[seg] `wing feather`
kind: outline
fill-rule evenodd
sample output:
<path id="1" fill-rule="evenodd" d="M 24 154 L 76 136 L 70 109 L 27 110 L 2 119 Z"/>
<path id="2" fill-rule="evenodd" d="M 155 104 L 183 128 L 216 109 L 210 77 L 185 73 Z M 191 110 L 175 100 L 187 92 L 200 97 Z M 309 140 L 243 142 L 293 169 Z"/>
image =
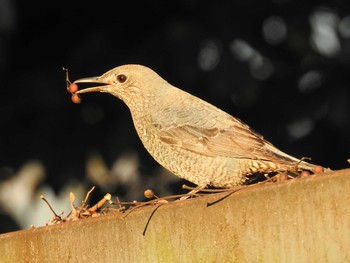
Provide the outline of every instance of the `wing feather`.
<path id="1" fill-rule="evenodd" d="M 174 102 L 173 98 L 165 97 L 161 106 L 158 110 L 152 112 L 152 125 L 157 129 L 157 133 L 161 141 L 164 143 L 203 155 L 213 157 L 218 156 L 222 156 L 230 158 L 246 158 L 271 161 L 277 158 L 282 162 L 283 158 L 286 162 L 290 162 L 293 158 L 277 149 L 260 135 L 252 130 L 249 126 L 216 107 L 181 90 L 175 88 L 174 94 L 180 99 Z M 182 94 L 175 94 L 177 92 Z"/>
<path id="2" fill-rule="evenodd" d="M 177 104 L 167 108 L 163 108 L 161 114 L 157 114 L 157 118 L 153 118 L 153 125 L 157 127 L 159 138 L 165 143 L 175 146 L 207 156 L 223 156 L 233 158 L 260 158 L 263 156 L 264 144 L 268 142 L 261 136 L 251 130 L 248 125 L 226 113 L 212 105 L 203 101 L 198 101 L 206 105 L 189 104 L 185 105 L 178 102 Z"/>

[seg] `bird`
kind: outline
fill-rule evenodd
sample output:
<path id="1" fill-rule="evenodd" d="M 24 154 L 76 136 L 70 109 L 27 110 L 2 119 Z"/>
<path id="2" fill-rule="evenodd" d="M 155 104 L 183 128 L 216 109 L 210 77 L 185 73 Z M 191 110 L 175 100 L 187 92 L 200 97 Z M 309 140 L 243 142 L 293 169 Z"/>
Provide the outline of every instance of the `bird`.
<path id="1" fill-rule="evenodd" d="M 137 133 L 147 151 L 161 165 L 177 176 L 197 185 L 198 189 L 209 187 L 222 188 L 229 188 L 245 184 L 253 174 L 266 174 L 276 172 L 294 172 L 306 170 L 313 172 L 317 166 L 283 152 L 274 146 L 242 121 L 211 104 L 189 93 L 170 84 L 154 71 L 146 66 L 135 64 L 127 64 L 112 69 L 100 76 L 79 79 L 71 83 L 75 85 L 82 83 L 90 83 L 94 86 L 76 91 L 72 96 L 79 96 L 84 93 L 95 92 L 108 93 L 123 101 L 128 107 Z"/>

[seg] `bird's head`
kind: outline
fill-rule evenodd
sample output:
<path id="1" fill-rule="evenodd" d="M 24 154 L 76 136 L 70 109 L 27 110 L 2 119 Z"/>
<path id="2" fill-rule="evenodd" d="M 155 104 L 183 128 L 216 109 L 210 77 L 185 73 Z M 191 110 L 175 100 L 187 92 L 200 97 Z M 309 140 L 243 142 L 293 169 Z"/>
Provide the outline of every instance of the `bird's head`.
<path id="1" fill-rule="evenodd" d="M 142 65 L 134 65 L 125 65 L 117 67 L 109 71 L 98 77 L 92 77 L 79 79 L 73 82 L 76 83 L 94 83 L 100 85 L 83 89 L 76 92 L 78 94 L 93 92 L 104 92 L 112 94 L 125 102 L 130 108 L 135 104 L 139 104 L 145 101 L 151 100 L 154 95 L 158 92 L 166 81 L 162 79 L 159 75 L 152 70 Z"/>

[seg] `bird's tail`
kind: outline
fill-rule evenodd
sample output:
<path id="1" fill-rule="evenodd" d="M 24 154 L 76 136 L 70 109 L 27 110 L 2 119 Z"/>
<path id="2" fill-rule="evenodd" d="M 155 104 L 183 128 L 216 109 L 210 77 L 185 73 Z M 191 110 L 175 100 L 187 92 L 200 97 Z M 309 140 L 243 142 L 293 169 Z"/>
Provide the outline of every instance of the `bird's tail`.
<path id="1" fill-rule="evenodd" d="M 306 160 L 310 160 L 312 158 L 304 157 L 300 159 L 299 159 L 292 156 L 283 152 L 271 145 L 266 145 L 268 149 L 270 149 L 273 154 L 279 157 L 279 161 L 284 159 L 286 165 L 293 169 L 297 171 L 300 170 L 306 170 L 314 173 L 325 172 L 331 171 L 331 169 L 323 167 L 324 166 L 312 164 L 306 161 Z M 291 167 L 290 163 L 295 164 L 295 167 Z"/>

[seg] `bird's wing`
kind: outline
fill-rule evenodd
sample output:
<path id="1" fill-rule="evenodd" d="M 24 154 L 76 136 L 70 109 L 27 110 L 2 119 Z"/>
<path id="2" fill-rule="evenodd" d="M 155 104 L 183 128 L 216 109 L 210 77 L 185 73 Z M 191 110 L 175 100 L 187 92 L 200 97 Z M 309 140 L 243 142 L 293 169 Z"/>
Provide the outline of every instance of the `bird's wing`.
<path id="1" fill-rule="evenodd" d="M 272 148 L 274 147 L 261 136 L 251 130 L 248 125 L 233 117 L 208 103 L 200 101 L 206 105 L 199 105 L 187 104 L 185 105 L 177 104 L 176 108 L 173 107 L 163 110 L 162 114 L 157 116 L 157 122 L 153 123 L 158 131 L 159 138 L 165 143 L 191 151 L 206 156 L 223 156 L 233 158 L 242 158 L 265 159 L 270 155 L 268 149 L 264 145 L 269 144 Z"/>
<path id="2" fill-rule="evenodd" d="M 223 156 L 233 158 L 246 158 L 248 157 L 261 159 L 262 155 L 266 157 L 266 148 L 264 151 L 264 146 L 265 140 L 251 132 L 240 127 L 233 127 L 229 130 L 224 130 L 217 128 L 208 129 L 189 125 L 182 125 L 162 130 L 159 134 L 161 140 L 165 143 L 180 147 L 187 150 L 203 155 L 210 156 Z"/>

